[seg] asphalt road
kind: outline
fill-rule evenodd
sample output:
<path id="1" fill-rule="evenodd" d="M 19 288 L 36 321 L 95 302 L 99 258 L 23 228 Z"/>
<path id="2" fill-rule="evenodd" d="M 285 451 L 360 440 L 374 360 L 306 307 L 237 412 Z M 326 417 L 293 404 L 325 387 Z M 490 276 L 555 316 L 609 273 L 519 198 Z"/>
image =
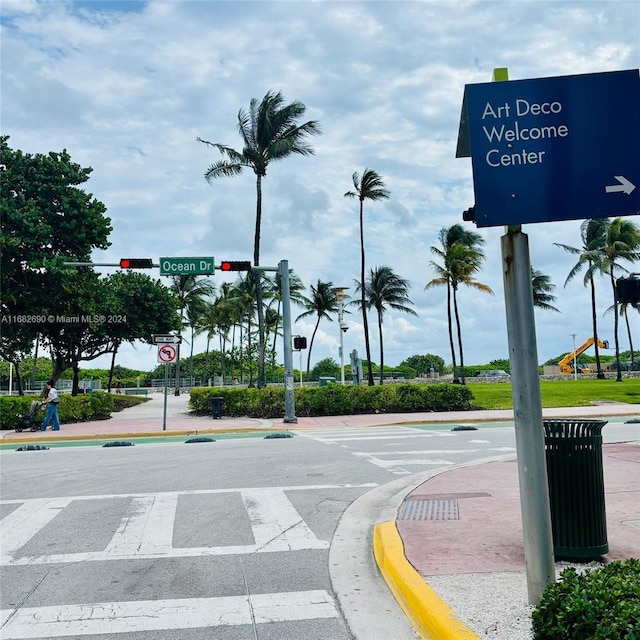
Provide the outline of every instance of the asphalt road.
<path id="1" fill-rule="evenodd" d="M 516 453 L 513 428 L 502 424 L 484 424 L 476 431 L 451 431 L 451 425 L 321 429 L 301 431 L 287 439 L 240 438 L 201 443 L 136 444 L 130 447 L 70 446 L 42 451 L 0 451 L 0 564 L 3 576 L 0 598 L 0 637 L 7 640 L 22 638 L 120 638 L 127 640 L 205 639 L 228 640 L 408 640 L 417 638 L 373 566 L 369 531 L 375 522 L 393 517 L 395 493 L 406 488 L 415 472 Z M 613 417 L 604 432 L 607 440 L 625 439 L 633 426 Z"/>

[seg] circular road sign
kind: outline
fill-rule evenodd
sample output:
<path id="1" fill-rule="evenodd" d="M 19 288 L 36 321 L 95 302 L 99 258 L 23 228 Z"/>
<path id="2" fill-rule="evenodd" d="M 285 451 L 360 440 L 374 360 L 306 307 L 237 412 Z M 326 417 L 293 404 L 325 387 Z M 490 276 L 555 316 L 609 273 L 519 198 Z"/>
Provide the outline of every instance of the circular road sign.
<path id="1" fill-rule="evenodd" d="M 177 349 L 175 345 L 169 344 L 165 344 L 163 345 L 159 345 L 158 352 L 158 362 L 166 364 L 170 363 L 175 361 L 177 357 Z"/>

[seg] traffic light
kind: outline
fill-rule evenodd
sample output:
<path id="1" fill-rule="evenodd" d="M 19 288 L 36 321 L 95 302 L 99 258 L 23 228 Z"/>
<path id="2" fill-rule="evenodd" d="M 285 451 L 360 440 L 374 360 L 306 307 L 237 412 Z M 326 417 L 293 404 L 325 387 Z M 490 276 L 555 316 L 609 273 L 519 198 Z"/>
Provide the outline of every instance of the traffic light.
<path id="1" fill-rule="evenodd" d="M 251 270 L 251 261 L 221 261 L 219 268 L 222 271 L 227 271 L 225 272 L 234 271 L 247 271 Z"/>
<path id="2" fill-rule="evenodd" d="M 626 303 L 634 305 L 640 303 L 640 279 L 632 276 L 630 277 L 616 279 L 616 298 L 619 303 Z"/>
<path id="3" fill-rule="evenodd" d="M 463 221 L 465 221 L 476 222 L 475 207 L 476 206 L 473 206 L 468 209 L 464 211 L 462 215 Z"/>
<path id="4" fill-rule="evenodd" d="M 149 258 L 122 258 L 119 263 L 120 267 L 124 269 L 147 269 L 153 267 L 153 260 Z"/>
<path id="5" fill-rule="evenodd" d="M 293 342 L 294 346 L 294 350 L 298 350 L 296 351 L 302 350 L 307 348 L 307 341 L 306 337 L 296 336 Z"/>

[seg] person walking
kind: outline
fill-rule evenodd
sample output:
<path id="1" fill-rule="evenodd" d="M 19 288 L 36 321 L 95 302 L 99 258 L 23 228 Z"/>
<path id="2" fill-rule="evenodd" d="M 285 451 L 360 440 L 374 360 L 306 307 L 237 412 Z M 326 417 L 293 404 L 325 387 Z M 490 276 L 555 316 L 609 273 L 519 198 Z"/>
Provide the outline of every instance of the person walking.
<path id="1" fill-rule="evenodd" d="M 53 385 L 53 381 L 49 381 L 46 386 L 44 391 L 48 394 L 43 404 L 47 404 L 47 410 L 41 427 L 41 431 L 45 431 L 50 421 L 52 424 L 52 430 L 60 430 L 60 424 L 58 414 L 58 406 L 60 399 L 57 391 Z"/>

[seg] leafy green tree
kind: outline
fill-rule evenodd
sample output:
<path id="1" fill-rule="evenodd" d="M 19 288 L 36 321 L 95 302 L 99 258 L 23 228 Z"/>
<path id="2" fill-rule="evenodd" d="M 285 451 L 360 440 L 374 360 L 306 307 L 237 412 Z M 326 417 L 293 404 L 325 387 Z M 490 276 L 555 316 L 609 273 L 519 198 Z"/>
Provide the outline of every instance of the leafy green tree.
<path id="1" fill-rule="evenodd" d="M 256 211 L 254 245 L 254 266 L 260 265 L 260 250 L 262 207 L 262 180 L 266 175 L 268 165 L 294 154 L 306 156 L 311 155 L 315 152 L 307 141 L 309 137 L 321 133 L 317 121 L 308 121 L 302 124 L 297 124 L 306 112 L 306 107 L 300 100 L 286 104 L 280 92 L 269 91 L 260 102 L 255 98 L 250 101 L 249 110 L 241 109 L 238 114 L 238 129 L 243 141 L 243 151 L 237 151 L 223 144 L 209 142 L 198 138 L 199 141 L 218 150 L 223 158 L 209 167 L 205 173 L 205 177 L 208 182 L 220 177 L 227 177 L 239 175 L 246 169 L 252 170 L 256 176 Z M 258 312 L 259 346 L 258 387 L 265 386 L 264 368 L 265 352 L 264 313 L 262 306 L 262 291 L 260 275 L 255 271 L 256 295 Z"/>
<path id="2" fill-rule="evenodd" d="M 308 349 L 307 370 L 307 379 L 309 379 L 311 354 L 315 337 L 321 320 L 324 318 L 330 321 L 334 320 L 330 314 L 338 312 L 339 307 L 339 303 L 336 290 L 332 282 L 325 282 L 318 280 L 316 285 L 311 285 L 310 290 L 311 294 L 310 297 L 304 299 L 304 305 L 307 310 L 298 316 L 296 320 L 315 315 L 317 318 Z"/>
<path id="3" fill-rule="evenodd" d="M 356 171 L 352 175 L 354 191 L 348 191 L 343 195 L 346 197 L 359 199 L 359 218 L 360 240 L 361 257 L 360 282 L 365 282 L 365 254 L 363 213 L 365 200 L 376 201 L 390 198 L 390 192 L 386 189 L 382 179 L 373 169 L 365 168 L 361 177 Z M 373 372 L 371 364 L 371 355 L 365 290 L 361 287 L 361 308 L 363 319 L 368 382 L 369 386 L 374 386 Z"/>
<path id="4" fill-rule="evenodd" d="M 152 335 L 166 333 L 180 328 L 180 319 L 177 311 L 178 301 L 168 288 L 159 279 L 154 280 L 146 274 L 130 271 L 119 271 L 105 278 L 105 297 L 101 314 L 113 320 L 106 325 L 107 333 L 113 344 L 111 368 L 109 372 L 108 389 L 110 390 L 116 367 L 115 360 L 119 347 L 126 342 L 132 343 L 137 340 L 151 343 Z"/>
<path id="5" fill-rule="evenodd" d="M 405 365 L 415 369 L 418 376 L 429 375 L 433 366 L 433 371 L 443 375 L 445 372 L 445 362 L 443 358 L 437 355 L 431 354 L 426 354 L 424 355 L 414 355 L 407 358 L 400 363 L 401 366 Z"/>
<path id="6" fill-rule="evenodd" d="M 368 309 L 375 308 L 377 312 L 380 350 L 380 384 L 383 384 L 384 374 L 383 317 L 388 308 L 415 316 L 418 314 L 408 306 L 413 304 L 408 295 L 410 285 L 408 281 L 400 277 L 389 266 L 380 266 L 371 270 L 365 284 L 365 302 Z M 356 281 L 356 291 L 361 292 L 361 283 Z M 355 303 L 361 305 L 363 300 L 355 300 Z"/>
<path id="7" fill-rule="evenodd" d="M 593 337 L 595 341 L 595 351 L 597 378 L 604 379 L 606 375 L 602 372 L 598 342 L 596 299 L 596 293 L 594 275 L 602 272 L 603 249 L 605 245 L 609 220 L 604 218 L 586 220 L 581 223 L 580 230 L 582 244 L 579 248 L 559 243 L 553 244 L 578 257 L 577 261 L 571 269 L 565 281 L 564 287 L 579 274 L 585 268 L 585 274 L 583 280 L 583 285 L 590 288 Z"/>
<path id="8" fill-rule="evenodd" d="M 320 377 L 333 377 L 338 378 L 340 374 L 340 366 L 331 358 L 326 358 L 316 363 L 316 364 L 311 372 L 310 380 L 319 380 Z"/>
<path id="9" fill-rule="evenodd" d="M 57 380 L 64 371 L 71 367 L 73 373 L 72 395 L 78 394 L 79 362 L 90 360 L 112 352 L 115 346 L 115 339 L 110 329 L 105 312 L 105 300 L 109 300 L 110 293 L 104 279 L 99 278 L 96 272 L 86 267 L 81 267 L 64 274 L 52 274 L 51 280 L 56 282 L 56 295 L 40 310 L 47 320 L 42 326 L 40 334 L 43 342 L 49 348 L 53 364 L 53 379 Z"/>
<path id="10" fill-rule="evenodd" d="M 110 219 L 105 216 L 106 206 L 81 189 L 93 170 L 74 163 L 66 151 L 32 155 L 10 148 L 8 136 L 0 136 L 0 164 L 3 168 L 0 184 L 0 288 L 2 295 L 0 302 L 0 315 L 4 318 L 51 315 L 55 318 L 69 315 L 72 306 L 78 313 L 89 314 L 95 302 L 87 269 L 80 274 L 71 274 L 74 270 L 64 265 L 64 261 L 89 261 L 93 249 L 105 249 L 110 245 L 107 239 L 111 230 Z M 28 352 L 37 335 L 41 334 L 44 346 L 67 344 L 58 354 L 61 358 L 54 367 L 53 375 L 57 376 L 70 365 L 67 355 L 75 357 L 83 350 L 77 345 L 72 345 L 70 341 L 88 338 L 91 343 L 96 335 L 84 335 L 88 327 L 73 327 L 67 323 L 45 322 L 3 323 L 0 341 L 0 357 L 14 360 Z M 74 296 L 73 305 L 67 300 L 68 294 Z M 86 352 L 91 355 L 93 346 Z"/>
<path id="11" fill-rule="evenodd" d="M 510 363 L 509 359 L 494 359 L 490 361 L 491 368 L 505 371 L 510 374 Z"/>
<path id="12" fill-rule="evenodd" d="M 620 364 L 619 333 L 619 312 L 616 292 L 615 271 L 629 271 L 620 264 L 621 260 L 632 262 L 640 260 L 640 227 L 630 220 L 618 217 L 611 221 L 607 227 L 605 244 L 602 248 L 603 258 L 601 265 L 603 272 L 608 274 L 612 288 L 614 303 L 614 333 L 616 360 Z M 622 381 L 621 367 L 617 366 L 617 381 Z"/>
<path id="13" fill-rule="evenodd" d="M 560 313 L 560 310 L 551 304 L 556 300 L 556 296 L 551 293 L 555 290 L 555 286 L 551 281 L 550 277 L 537 270 L 531 268 L 531 274 L 534 306 L 546 310 L 554 311 Z"/>

